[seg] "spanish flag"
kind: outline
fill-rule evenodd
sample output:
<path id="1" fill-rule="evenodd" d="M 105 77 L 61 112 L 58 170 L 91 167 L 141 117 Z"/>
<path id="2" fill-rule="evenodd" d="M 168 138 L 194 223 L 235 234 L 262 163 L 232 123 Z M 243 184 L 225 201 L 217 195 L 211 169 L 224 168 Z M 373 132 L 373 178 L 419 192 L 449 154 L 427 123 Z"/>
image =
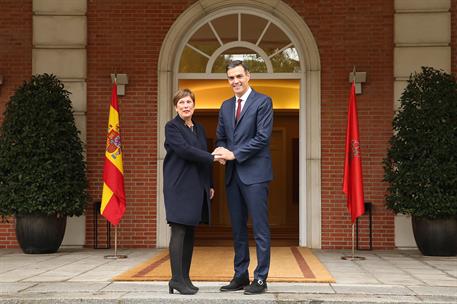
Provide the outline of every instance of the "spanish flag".
<path id="1" fill-rule="evenodd" d="M 104 182 L 100 212 L 112 225 L 116 226 L 121 219 L 125 211 L 126 205 L 124 186 L 123 164 L 119 120 L 119 110 L 117 96 L 117 85 L 115 81 L 113 85 L 109 116 L 109 121 L 108 125 L 106 146 L 104 167 L 103 178 Z"/>

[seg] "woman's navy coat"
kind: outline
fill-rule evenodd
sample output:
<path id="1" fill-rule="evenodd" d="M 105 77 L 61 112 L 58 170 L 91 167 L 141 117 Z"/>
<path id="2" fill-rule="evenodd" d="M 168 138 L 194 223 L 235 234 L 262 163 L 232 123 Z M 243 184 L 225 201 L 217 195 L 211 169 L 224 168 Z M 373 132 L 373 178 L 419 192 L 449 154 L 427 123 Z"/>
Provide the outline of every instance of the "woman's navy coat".
<path id="1" fill-rule="evenodd" d="M 185 125 L 183 120 L 178 115 L 166 124 L 165 129 L 165 148 L 167 152 L 165 157 L 163 170 L 164 178 L 164 186 L 163 188 L 167 222 L 189 225 L 195 226 L 201 222 L 209 222 L 210 199 L 209 197 L 212 184 L 212 165 L 214 157 L 207 150 L 207 144 L 204 129 L 200 124 L 194 124 L 194 131 Z M 205 214 L 202 219 L 202 209 Z"/>

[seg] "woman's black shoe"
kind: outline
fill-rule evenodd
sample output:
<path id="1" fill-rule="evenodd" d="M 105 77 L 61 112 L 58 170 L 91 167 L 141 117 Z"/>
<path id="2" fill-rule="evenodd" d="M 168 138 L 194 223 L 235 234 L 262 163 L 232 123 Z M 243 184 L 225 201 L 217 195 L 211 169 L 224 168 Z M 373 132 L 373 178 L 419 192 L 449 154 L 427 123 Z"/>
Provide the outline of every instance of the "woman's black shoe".
<path id="1" fill-rule="evenodd" d="M 191 280 L 189 279 L 191 278 L 184 278 L 185 281 L 189 288 L 197 291 L 200 289 L 194 285 L 193 284 Z"/>
<path id="2" fill-rule="evenodd" d="M 175 289 L 177 291 L 181 294 L 190 295 L 197 293 L 197 290 L 191 289 L 187 284 L 183 282 L 179 282 L 171 280 L 169 282 L 169 293 L 172 294 L 173 294 Z"/>

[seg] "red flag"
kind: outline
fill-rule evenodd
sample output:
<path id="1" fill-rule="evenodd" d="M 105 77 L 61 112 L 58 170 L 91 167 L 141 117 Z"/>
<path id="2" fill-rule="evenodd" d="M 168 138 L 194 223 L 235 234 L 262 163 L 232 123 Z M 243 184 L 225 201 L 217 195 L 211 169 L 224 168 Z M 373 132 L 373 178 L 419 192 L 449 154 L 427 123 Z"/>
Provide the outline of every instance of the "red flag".
<path id="1" fill-rule="evenodd" d="M 108 131 L 106 143 L 105 157 L 103 177 L 104 183 L 100 212 L 112 225 L 117 225 L 121 219 L 126 209 L 126 202 L 124 188 L 123 164 L 119 120 L 119 110 L 117 96 L 117 86 L 115 82 L 113 85 L 109 116 Z"/>
<path id="2" fill-rule="evenodd" d="M 354 82 L 353 81 L 349 97 L 348 114 L 348 121 L 346 135 L 345 157 L 344 170 L 343 191 L 346 195 L 347 199 L 347 207 L 351 217 L 352 223 L 365 212 L 364 207 L 364 201 L 363 182 L 359 136 L 358 120 Z"/>

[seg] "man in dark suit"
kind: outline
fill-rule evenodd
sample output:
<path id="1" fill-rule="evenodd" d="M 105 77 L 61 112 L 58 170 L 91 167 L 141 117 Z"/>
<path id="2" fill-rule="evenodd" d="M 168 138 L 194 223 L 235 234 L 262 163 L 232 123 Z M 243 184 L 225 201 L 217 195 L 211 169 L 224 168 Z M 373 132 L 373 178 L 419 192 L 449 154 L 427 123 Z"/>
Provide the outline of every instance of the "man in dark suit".
<path id="1" fill-rule="evenodd" d="M 270 262 L 270 232 L 268 220 L 268 185 L 272 178 L 272 165 L 269 146 L 273 123 L 272 98 L 255 91 L 249 87 L 250 74 L 248 69 L 241 60 L 229 63 L 226 69 L 228 80 L 235 96 L 223 102 L 219 112 L 219 117 L 216 135 L 217 135 L 216 148 L 213 153 L 216 157 L 227 160 L 225 178 L 235 252 L 234 265 L 234 277 L 228 285 L 221 287 L 221 291 L 232 291 L 244 289 L 244 294 L 256 294 L 265 292 L 267 287 L 266 280 L 268 275 Z M 250 285 L 248 269 L 250 260 L 247 228 L 248 214 L 252 219 L 258 264 L 254 272 L 254 279 Z"/>

